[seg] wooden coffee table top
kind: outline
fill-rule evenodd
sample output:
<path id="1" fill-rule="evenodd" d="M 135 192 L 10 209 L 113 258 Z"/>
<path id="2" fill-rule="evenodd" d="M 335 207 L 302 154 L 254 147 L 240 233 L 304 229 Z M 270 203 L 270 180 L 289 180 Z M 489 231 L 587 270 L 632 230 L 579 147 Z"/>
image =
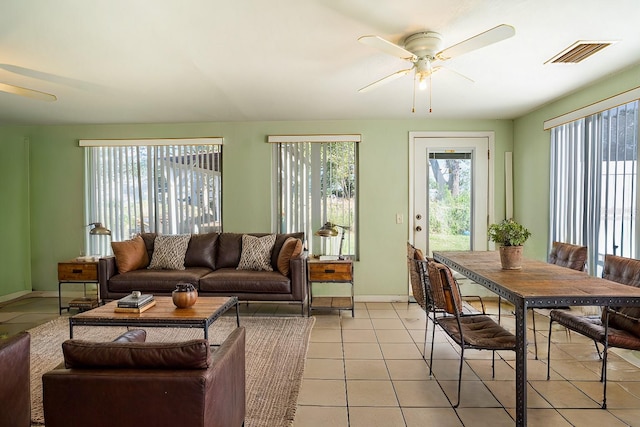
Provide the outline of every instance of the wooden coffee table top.
<path id="1" fill-rule="evenodd" d="M 156 302 L 155 306 L 141 313 L 122 313 L 113 311 L 117 306 L 117 300 L 91 310 L 76 314 L 73 319 L 103 319 L 107 318 L 120 319 L 170 320 L 168 319 L 183 320 L 202 320 L 207 319 L 220 310 L 225 311 L 237 303 L 237 297 L 199 297 L 194 305 L 188 308 L 177 308 L 173 303 L 171 297 L 162 297 L 158 296 L 153 298 Z"/>
<path id="2" fill-rule="evenodd" d="M 204 331 L 204 338 L 208 340 L 208 327 L 217 319 L 232 307 L 236 306 L 236 322 L 239 327 L 238 297 L 199 297 L 194 305 L 188 308 L 178 308 L 174 305 L 171 297 L 155 297 L 156 305 L 141 313 L 130 313 L 114 312 L 118 301 L 113 301 L 97 308 L 78 314 L 69 318 L 70 330 L 70 338 L 73 338 L 73 326 L 125 326 L 148 327 L 201 327 Z"/>

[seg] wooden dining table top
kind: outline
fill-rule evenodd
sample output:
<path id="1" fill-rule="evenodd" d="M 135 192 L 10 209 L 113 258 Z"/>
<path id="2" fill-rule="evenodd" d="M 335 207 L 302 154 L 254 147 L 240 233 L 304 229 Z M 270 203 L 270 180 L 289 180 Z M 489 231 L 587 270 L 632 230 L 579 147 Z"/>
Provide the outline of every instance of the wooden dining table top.
<path id="1" fill-rule="evenodd" d="M 548 300 L 559 299 L 571 301 L 573 305 L 601 305 L 593 300 L 602 299 L 602 305 L 608 305 L 607 302 L 625 305 L 621 299 L 631 299 L 637 301 L 628 301 L 629 305 L 637 305 L 640 294 L 640 288 L 630 286 L 588 275 L 587 273 L 537 260 L 524 258 L 522 262 L 522 268 L 518 270 L 502 270 L 498 251 L 445 251 L 443 252 L 434 252 L 434 259 L 447 265 L 451 268 L 460 272 L 471 279 L 485 285 L 494 286 L 515 297 L 532 301 L 541 298 Z M 548 301 L 540 306 L 549 306 Z"/>

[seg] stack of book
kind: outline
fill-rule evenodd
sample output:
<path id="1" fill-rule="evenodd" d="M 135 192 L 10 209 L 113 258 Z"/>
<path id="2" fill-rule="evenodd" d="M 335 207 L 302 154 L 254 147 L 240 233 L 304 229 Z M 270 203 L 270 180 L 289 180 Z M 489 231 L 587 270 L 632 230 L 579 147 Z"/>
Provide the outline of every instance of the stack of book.
<path id="1" fill-rule="evenodd" d="M 116 312 L 121 312 L 140 313 L 154 306 L 155 302 L 154 298 L 152 294 L 142 294 L 138 295 L 132 294 L 120 299 L 117 303 Z"/>

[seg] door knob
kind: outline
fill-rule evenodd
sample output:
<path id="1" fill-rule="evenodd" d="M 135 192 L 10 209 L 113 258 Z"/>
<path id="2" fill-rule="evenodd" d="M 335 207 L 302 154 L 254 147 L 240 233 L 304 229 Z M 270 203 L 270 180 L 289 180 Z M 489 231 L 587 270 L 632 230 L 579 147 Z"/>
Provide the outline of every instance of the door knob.
<path id="1" fill-rule="evenodd" d="M 422 231 L 422 227 L 421 226 L 418 226 L 414 229 L 418 232 L 421 232 Z"/>

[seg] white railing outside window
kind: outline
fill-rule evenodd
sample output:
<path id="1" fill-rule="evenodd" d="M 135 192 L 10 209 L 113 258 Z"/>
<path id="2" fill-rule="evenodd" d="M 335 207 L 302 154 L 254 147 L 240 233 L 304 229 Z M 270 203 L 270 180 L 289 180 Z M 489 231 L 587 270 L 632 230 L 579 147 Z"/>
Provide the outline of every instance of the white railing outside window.
<path id="1" fill-rule="evenodd" d="M 286 233 L 303 231 L 307 240 L 306 245 L 312 255 L 338 255 L 341 237 L 343 232 L 342 255 L 358 258 L 357 236 L 358 224 L 357 218 L 358 174 L 358 149 L 359 135 L 316 135 L 314 136 L 270 136 L 268 141 L 273 143 L 274 169 L 274 228 L 276 232 Z M 318 237 L 313 234 L 327 222 L 338 225 L 338 235 L 334 237 Z"/>
<path id="2" fill-rule="evenodd" d="M 221 172 L 222 146 L 218 144 L 203 144 L 197 139 L 184 140 L 168 140 L 158 145 L 144 145 L 146 141 L 131 141 L 131 145 L 127 145 L 127 141 L 118 141 L 109 145 L 99 145 L 102 141 L 81 141 L 81 146 L 85 146 L 85 165 L 86 223 L 100 222 L 112 232 L 111 241 L 126 240 L 139 233 L 152 232 L 171 234 L 201 233 L 222 230 L 221 211 Z M 96 239 L 89 235 L 86 242 L 87 254 L 111 254 L 109 239 Z"/>
<path id="3" fill-rule="evenodd" d="M 588 266 L 590 274 L 601 275 L 605 253 L 634 258 L 638 255 L 640 241 L 637 237 L 638 161 L 638 142 L 640 129 L 638 125 L 638 101 L 634 101 L 551 129 L 550 224 L 550 243 L 554 240 L 589 246 Z"/>

